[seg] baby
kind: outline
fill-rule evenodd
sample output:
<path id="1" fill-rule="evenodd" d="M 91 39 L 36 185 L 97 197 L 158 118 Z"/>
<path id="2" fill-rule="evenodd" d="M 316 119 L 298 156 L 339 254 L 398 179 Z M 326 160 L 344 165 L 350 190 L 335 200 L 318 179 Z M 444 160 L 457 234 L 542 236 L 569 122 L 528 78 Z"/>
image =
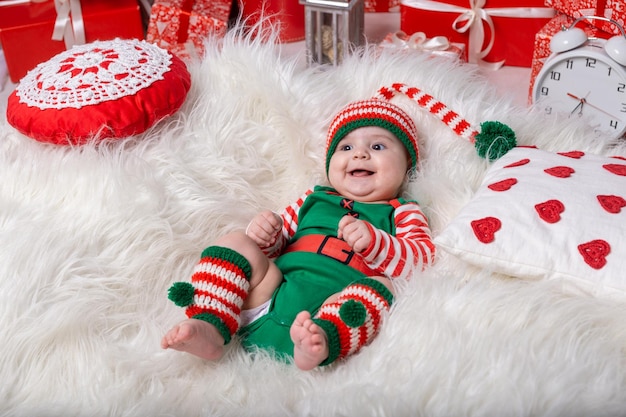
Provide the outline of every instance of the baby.
<path id="1" fill-rule="evenodd" d="M 171 328 L 162 339 L 161 346 L 187 352 L 209 360 L 218 360 L 223 354 L 225 346 L 236 333 L 247 350 L 263 349 L 293 362 L 299 369 L 310 370 L 356 353 L 374 338 L 394 298 L 393 280 L 408 278 L 432 263 L 435 251 L 428 223 L 417 202 L 403 199 L 400 195 L 418 159 L 417 130 L 413 121 L 400 107 L 384 99 L 374 98 L 350 103 L 336 115 L 329 128 L 327 142 L 326 172 L 329 185 L 319 185 L 307 191 L 279 214 L 264 210 L 252 219 L 245 232 L 235 232 L 219 238 L 203 252 L 189 282 L 177 282 L 169 289 L 169 298 L 184 309 L 188 318 Z"/>

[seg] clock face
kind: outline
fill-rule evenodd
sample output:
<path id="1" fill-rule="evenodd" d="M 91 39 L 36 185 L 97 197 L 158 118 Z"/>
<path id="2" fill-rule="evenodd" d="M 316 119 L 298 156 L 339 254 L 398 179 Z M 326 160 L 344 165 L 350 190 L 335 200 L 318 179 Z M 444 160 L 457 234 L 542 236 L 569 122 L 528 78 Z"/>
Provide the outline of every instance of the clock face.
<path id="1" fill-rule="evenodd" d="M 626 131 L 626 73 L 623 67 L 616 63 L 606 56 L 598 46 L 588 46 L 555 56 L 552 60 L 548 59 L 537 78 L 533 91 L 534 101 L 548 114 L 565 113 L 572 117 L 578 117 L 583 118 L 600 133 L 605 133 L 612 137 L 621 137 Z"/>

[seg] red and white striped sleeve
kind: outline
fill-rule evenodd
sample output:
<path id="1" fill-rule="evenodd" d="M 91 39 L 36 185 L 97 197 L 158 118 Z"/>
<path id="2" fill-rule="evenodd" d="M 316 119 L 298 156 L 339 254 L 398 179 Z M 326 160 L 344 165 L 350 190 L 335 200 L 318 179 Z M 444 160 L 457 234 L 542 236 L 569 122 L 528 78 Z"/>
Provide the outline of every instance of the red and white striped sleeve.
<path id="1" fill-rule="evenodd" d="M 282 219 L 283 223 L 282 229 L 275 243 L 272 247 L 263 250 L 268 257 L 273 258 L 278 256 L 286 246 L 289 241 L 295 234 L 298 228 L 298 218 L 299 212 L 305 200 L 314 190 L 309 189 L 304 193 L 294 202 L 285 208 L 279 215 Z"/>
<path id="2" fill-rule="evenodd" d="M 397 206 L 394 212 L 394 220 L 396 228 L 396 236 L 375 228 L 368 223 L 373 239 L 368 248 L 361 253 L 369 267 L 390 278 L 409 278 L 414 270 L 423 270 L 434 262 L 435 249 L 427 219 L 416 202 L 408 202 Z"/>

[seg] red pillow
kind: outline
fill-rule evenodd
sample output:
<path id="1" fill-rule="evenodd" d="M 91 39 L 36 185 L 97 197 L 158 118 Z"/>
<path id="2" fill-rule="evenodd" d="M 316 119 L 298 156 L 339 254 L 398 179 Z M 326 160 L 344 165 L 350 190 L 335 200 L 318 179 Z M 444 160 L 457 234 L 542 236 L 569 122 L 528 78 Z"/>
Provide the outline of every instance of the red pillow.
<path id="1" fill-rule="evenodd" d="M 173 54 L 157 46 L 144 41 L 115 39 L 108 41 L 99 41 L 73 47 L 38 65 L 23 78 L 8 98 L 7 119 L 11 125 L 24 134 L 39 141 L 57 144 L 83 144 L 93 140 L 125 137 L 143 132 L 163 118 L 176 112 L 183 103 L 191 85 L 191 78 L 184 62 Z"/>

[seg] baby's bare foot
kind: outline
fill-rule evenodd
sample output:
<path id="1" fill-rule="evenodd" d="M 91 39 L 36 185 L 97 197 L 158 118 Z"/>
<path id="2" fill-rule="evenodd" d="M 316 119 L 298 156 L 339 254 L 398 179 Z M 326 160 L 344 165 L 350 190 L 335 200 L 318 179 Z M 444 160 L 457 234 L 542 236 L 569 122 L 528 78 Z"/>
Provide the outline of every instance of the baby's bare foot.
<path id="1" fill-rule="evenodd" d="M 327 337 L 323 329 L 313 322 L 309 312 L 303 311 L 297 315 L 290 329 L 290 335 L 294 345 L 294 361 L 297 367 L 303 370 L 310 370 L 316 367 L 326 359 L 329 353 Z"/>
<path id="2" fill-rule="evenodd" d="M 179 323 L 167 332 L 162 339 L 161 346 L 164 350 L 169 348 L 189 353 L 207 360 L 216 360 L 222 357 L 224 350 L 224 340 L 218 330 L 213 325 L 201 320 L 193 319 L 189 319 Z"/>

